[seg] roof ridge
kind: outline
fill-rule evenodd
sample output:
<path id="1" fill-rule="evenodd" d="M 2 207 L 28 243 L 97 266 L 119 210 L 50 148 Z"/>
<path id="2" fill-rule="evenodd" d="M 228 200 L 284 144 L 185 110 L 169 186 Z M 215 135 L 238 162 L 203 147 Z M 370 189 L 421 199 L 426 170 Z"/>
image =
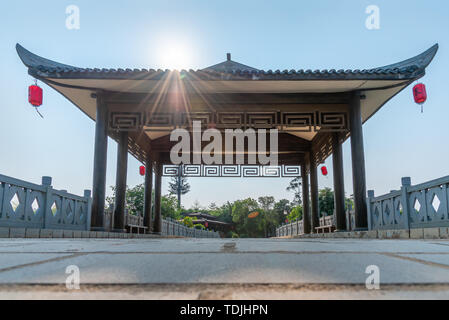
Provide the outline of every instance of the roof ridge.
<path id="1" fill-rule="evenodd" d="M 420 76 L 424 73 L 424 69 L 428 66 L 435 56 L 439 48 L 438 44 L 434 44 L 431 48 L 416 56 L 403 61 L 385 66 L 368 69 L 343 70 L 328 69 L 316 70 L 307 69 L 275 70 L 260 70 L 231 60 L 230 57 L 225 61 L 203 69 L 195 70 L 181 70 L 180 73 L 190 74 L 195 78 L 199 78 L 203 77 L 207 80 L 241 80 L 249 77 L 253 80 L 284 80 L 349 79 L 409 79 Z M 82 68 L 56 62 L 39 56 L 27 50 L 19 44 L 16 44 L 16 49 L 19 56 L 22 61 L 29 69 L 30 74 L 44 78 L 51 76 L 58 78 L 71 78 L 75 77 L 80 78 L 81 73 L 83 77 L 92 78 L 98 77 L 103 78 L 122 79 L 131 76 L 144 79 L 150 75 L 152 79 L 156 79 L 151 75 L 160 73 L 162 78 L 164 73 L 171 71 L 169 70 L 140 69 L 120 68 L 116 69 Z"/>

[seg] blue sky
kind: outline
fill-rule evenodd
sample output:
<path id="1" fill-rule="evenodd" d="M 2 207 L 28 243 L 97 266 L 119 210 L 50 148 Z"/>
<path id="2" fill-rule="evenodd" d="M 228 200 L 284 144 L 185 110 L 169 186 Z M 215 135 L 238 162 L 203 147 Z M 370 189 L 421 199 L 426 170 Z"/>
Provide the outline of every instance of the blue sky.
<path id="1" fill-rule="evenodd" d="M 449 3 L 445 1 L 349 1 L 318 0 L 312 1 L 135 1 L 29 1 L 17 0 L 3 5 L 0 15 L 0 61 L 2 73 L 0 79 L 1 102 L 0 107 L 0 173 L 38 183 L 42 175 L 51 175 L 56 188 L 79 194 L 92 185 L 94 123 L 62 96 L 43 84 L 44 104 L 40 109 L 45 119 L 40 118 L 27 101 L 27 87 L 33 82 L 17 55 L 14 46 L 18 42 L 31 51 L 57 61 L 83 67 L 120 67 L 141 68 L 180 67 L 166 57 L 179 56 L 184 68 L 202 68 L 223 61 L 227 52 L 231 52 L 233 60 L 261 69 L 360 69 L 385 65 L 414 56 L 438 42 L 441 48 L 422 81 L 426 84 L 429 97 L 422 114 L 413 101 L 411 88 L 406 89 L 387 104 L 363 126 L 368 189 L 374 189 L 378 195 L 400 187 L 400 177 L 411 176 L 413 184 L 448 175 L 449 142 L 449 91 L 447 87 L 449 28 Z M 248 197 L 267 195 L 291 199 L 293 195 L 285 191 L 289 179 L 207 179 L 191 178 L 192 191 L 183 198 L 187 207 L 197 200 L 203 205 Z M 107 185 L 115 184 L 116 156 L 116 143 L 110 139 L 108 149 Z M 377 5 L 380 9 L 380 30 L 368 30 L 365 26 L 367 5 Z M 80 30 L 67 30 L 65 8 L 76 4 L 80 10 Z M 345 186 L 347 194 L 353 193 L 349 141 L 344 144 Z M 132 186 L 143 181 L 138 172 L 139 162 L 129 156 L 128 184 Z M 330 173 L 328 177 L 319 177 L 320 187 L 332 186 L 332 165 L 329 157 L 327 163 Z M 164 180 L 163 193 L 168 184 Z"/>

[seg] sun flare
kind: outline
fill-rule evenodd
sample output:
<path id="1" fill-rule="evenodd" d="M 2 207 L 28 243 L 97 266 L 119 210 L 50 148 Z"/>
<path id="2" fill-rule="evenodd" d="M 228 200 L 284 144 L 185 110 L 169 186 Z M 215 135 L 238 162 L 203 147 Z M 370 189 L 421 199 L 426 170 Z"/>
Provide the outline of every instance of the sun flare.
<path id="1" fill-rule="evenodd" d="M 188 69 L 192 68 L 192 53 L 191 46 L 184 42 L 176 39 L 170 39 L 172 40 L 165 39 L 158 47 L 158 51 L 157 60 L 158 68 L 165 69 L 177 70 Z"/>

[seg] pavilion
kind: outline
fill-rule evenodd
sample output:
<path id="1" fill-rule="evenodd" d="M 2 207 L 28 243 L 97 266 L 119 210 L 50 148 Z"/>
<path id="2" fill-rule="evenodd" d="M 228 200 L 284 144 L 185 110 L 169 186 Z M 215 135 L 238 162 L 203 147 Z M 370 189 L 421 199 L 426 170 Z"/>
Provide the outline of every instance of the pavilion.
<path id="1" fill-rule="evenodd" d="M 124 230 L 124 219 L 127 159 L 128 151 L 146 165 L 144 219 L 147 226 L 156 233 L 161 231 L 161 180 L 163 175 L 177 175 L 176 166 L 171 166 L 170 149 L 174 144 L 168 137 L 174 128 L 192 129 L 192 121 L 197 120 L 206 128 L 211 126 L 220 130 L 230 128 L 279 129 L 278 167 L 273 170 L 257 165 L 211 165 L 186 166 L 184 174 L 195 176 L 293 176 L 302 175 L 304 214 L 304 233 L 314 232 L 319 225 L 317 166 L 332 154 L 337 230 L 346 230 L 344 198 L 342 143 L 350 137 L 352 161 L 355 219 L 356 230 L 367 229 L 366 181 L 362 125 L 393 97 L 422 76 L 438 50 L 437 44 L 416 57 L 387 66 L 362 70 L 304 70 L 264 71 L 232 61 L 229 53 L 225 62 L 200 70 L 95 69 L 75 67 L 39 57 L 17 44 L 16 48 L 19 56 L 28 69 L 28 73 L 62 94 L 96 123 L 95 136 L 92 211 L 91 230 L 102 230 L 103 223 L 106 183 L 107 137 L 115 139 L 118 143 L 114 230 Z M 155 176 L 154 222 L 151 213 L 152 176 L 154 170 Z"/>

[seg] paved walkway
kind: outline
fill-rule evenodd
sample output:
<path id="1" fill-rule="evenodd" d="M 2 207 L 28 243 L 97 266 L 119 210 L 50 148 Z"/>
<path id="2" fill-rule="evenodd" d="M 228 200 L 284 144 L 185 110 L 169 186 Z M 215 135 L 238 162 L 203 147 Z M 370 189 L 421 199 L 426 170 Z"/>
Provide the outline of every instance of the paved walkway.
<path id="1" fill-rule="evenodd" d="M 141 298 L 200 299 L 215 298 L 236 299 L 368 298 L 440 298 L 449 299 L 449 240 L 367 240 L 345 239 L 132 239 L 128 240 L 108 239 L 65 240 L 61 239 L 0 239 L 0 298 Z M 65 285 L 67 277 L 66 268 L 71 265 L 78 266 L 80 273 L 80 290 L 68 290 Z M 380 273 L 380 290 L 366 290 L 365 283 L 367 278 L 366 267 L 376 265 Z"/>

